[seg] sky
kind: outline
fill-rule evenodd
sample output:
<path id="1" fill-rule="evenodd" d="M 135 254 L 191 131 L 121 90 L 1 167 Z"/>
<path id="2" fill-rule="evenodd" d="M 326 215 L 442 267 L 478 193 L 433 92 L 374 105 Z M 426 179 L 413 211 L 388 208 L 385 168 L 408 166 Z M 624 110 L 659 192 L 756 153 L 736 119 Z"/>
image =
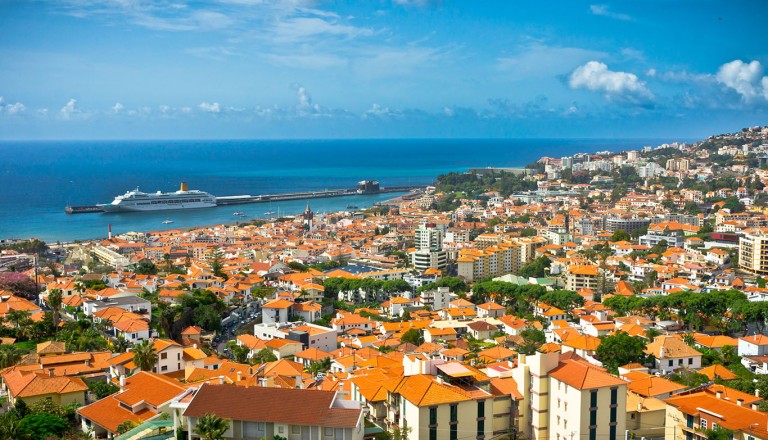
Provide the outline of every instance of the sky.
<path id="1" fill-rule="evenodd" d="M 272 0 L 0 0 L 0 139 L 156 139 L 393 138 L 647 138 L 693 139 L 768 123 L 768 1 L 660 0 L 595 2 L 574 0 L 358 0 L 354 1 Z"/>

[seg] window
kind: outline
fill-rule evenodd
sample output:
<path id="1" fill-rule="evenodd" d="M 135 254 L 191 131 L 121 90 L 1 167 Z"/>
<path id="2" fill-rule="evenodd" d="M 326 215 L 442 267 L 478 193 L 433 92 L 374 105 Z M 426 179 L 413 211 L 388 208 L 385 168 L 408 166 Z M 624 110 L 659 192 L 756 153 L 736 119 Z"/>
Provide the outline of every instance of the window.
<path id="1" fill-rule="evenodd" d="M 700 421 L 700 425 L 701 429 L 707 429 L 707 420 L 703 418 L 701 418 Z"/>
<path id="2" fill-rule="evenodd" d="M 167 353 L 161 353 L 160 355 L 160 359 L 163 360 L 167 359 Z"/>
<path id="3" fill-rule="evenodd" d="M 693 358 L 688 358 L 688 365 L 692 365 L 693 363 Z"/>
<path id="4" fill-rule="evenodd" d="M 567 429 L 567 426 L 568 420 L 566 419 L 563 420 L 563 425 L 564 429 Z"/>
<path id="5" fill-rule="evenodd" d="M 669 360 L 668 362 L 668 366 L 673 366 L 673 360 Z"/>
<path id="6" fill-rule="evenodd" d="M 450 440 L 457 440 L 458 436 L 458 404 L 454 404 L 450 406 L 450 415 L 449 436 Z"/>
<path id="7" fill-rule="evenodd" d="M 284 434 L 284 426 L 282 425 L 278 425 L 278 433 L 282 434 L 283 432 Z"/>
<path id="8" fill-rule="evenodd" d="M 291 425 L 291 433 L 294 434 L 300 434 L 301 432 L 301 427 L 297 425 Z"/>
<path id="9" fill-rule="evenodd" d="M 326 436 L 333 436 L 334 432 L 334 430 L 333 428 L 329 428 L 325 427 L 324 430 L 323 435 Z"/>
<path id="10" fill-rule="evenodd" d="M 161 371 L 166 371 L 168 370 L 168 366 L 167 365 L 163 365 L 161 368 Z"/>
<path id="11" fill-rule="evenodd" d="M 557 400 L 557 408 L 560 408 L 561 403 L 561 399 L 559 397 Z"/>
<path id="12" fill-rule="evenodd" d="M 678 361 L 678 365 L 683 365 L 683 359 L 679 359 Z"/>
<path id="13" fill-rule="evenodd" d="M 556 423 L 559 427 L 560 423 L 561 417 L 558 415 L 556 421 Z"/>

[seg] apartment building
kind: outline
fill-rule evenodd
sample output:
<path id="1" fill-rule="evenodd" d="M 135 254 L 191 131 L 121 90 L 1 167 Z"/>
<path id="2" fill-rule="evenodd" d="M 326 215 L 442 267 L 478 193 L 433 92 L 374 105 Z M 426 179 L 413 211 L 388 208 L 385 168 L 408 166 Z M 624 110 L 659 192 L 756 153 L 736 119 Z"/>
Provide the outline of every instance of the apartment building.
<path id="1" fill-rule="evenodd" d="M 497 245 L 488 247 L 482 250 L 476 249 L 470 249 L 462 250 L 457 261 L 458 271 L 458 275 L 469 281 L 480 279 L 491 276 L 499 276 L 512 273 L 519 273 L 521 267 L 524 261 L 522 253 L 523 246 L 517 243 L 504 242 Z"/>
<path id="2" fill-rule="evenodd" d="M 518 367 L 513 370 L 513 376 L 525 404 L 520 410 L 521 435 L 530 440 L 569 440 L 574 439 L 597 440 L 617 440 L 624 437 L 626 426 L 626 382 L 572 353 L 565 354 L 555 353 L 540 353 L 532 356 L 518 355 Z"/>
<path id="3" fill-rule="evenodd" d="M 768 275 L 768 237 L 763 230 L 758 230 L 746 234 L 739 239 L 739 267 L 743 270 L 759 275 Z"/>
<path id="4" fill-rule="evenodd" d="M 574 265 L 569 267 L 565 275 L 566 283 L 565 289 L 576 291 L 584 288 L 588 288 L 598 292 L 600 281 L 600 273 L 598 266 L 594 265 Z"/>

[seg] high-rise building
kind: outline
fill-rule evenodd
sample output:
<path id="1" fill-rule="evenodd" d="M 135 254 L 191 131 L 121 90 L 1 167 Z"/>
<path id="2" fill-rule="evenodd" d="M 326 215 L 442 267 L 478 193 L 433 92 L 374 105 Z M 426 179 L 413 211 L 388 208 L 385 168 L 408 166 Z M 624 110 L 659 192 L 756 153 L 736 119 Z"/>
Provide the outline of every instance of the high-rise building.
<path id="1" fill-rule="evenodd" d="M 746 234 L 739 239 L 739 267 L 744 270 L 759 275 L 768 275 L 768 235 L 762 230 L 752 233 Z"/>

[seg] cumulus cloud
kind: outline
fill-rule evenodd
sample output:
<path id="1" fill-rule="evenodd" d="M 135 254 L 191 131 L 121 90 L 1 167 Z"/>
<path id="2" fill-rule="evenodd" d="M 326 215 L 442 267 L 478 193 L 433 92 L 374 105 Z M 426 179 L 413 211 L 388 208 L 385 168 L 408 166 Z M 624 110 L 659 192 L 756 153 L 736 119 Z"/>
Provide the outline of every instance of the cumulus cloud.
<path id="1" fill-rule="evenodd" d="M 114 106 L 112 107 L 112 111 L 115 113 L 120 113 L 124 108 L 124 107 L 120 102 L 116 102 Z"/>
<path id="2" fill-rule="evenodd" d="M 12 103 L 6 103 L 3 97 L 0 95 L 0 113 L 5 113 L 9 115 L 15 115 L 23 112 L 26 110 L 26 106 L 20 102 Z"/>
<path id="3" fill-rule="evenodd" d="M 61 108 L 59 113 L 61 118 L 68 120 L 74 115 L 81 111 L 76 107 L 77 99 L 71 99 Z"/>
<path id="4" fill-rule="evenodd" d="M 749 104 L 764 100 L 768 100 L 768 77 L 763 76 L 763 67 L 759 61 L 753 61 L 747 64 L 738 59 L 721 65 L 716 75 L 717 81 L 730 89 L 734 90 L 740 95 L 743 102 Z"/>
<path id="5" fill-rule="evenodd" d="M 573 89 L 585 89 L 595 92 L 603 93 L 608 100 L 624 105 L 651 107 L 655 96 L 635 74 L 625 72 L 609 70 L 606 64 L 596 61 L 590 61 L 576 69 L 568 76 L 568 85 Z"/>
<path id="6" fill-rule="evenodd" d="M 602 4 L 594 4 L 590 6 L 590 12 L 595 15 L 603 16 L 619 20 L 626 21 L 631 21 L 632 17 L 626 14 L 614 12 L 609 9 L 608 5 Z"/>
<path id="7" fill-rule="evenodd" d="M 206 102 L 202 102 L 198 107 L 203 111 L 205 112 L 214 113 L 221 113 L 222 109 L 219 103 L 218 102 L 210 103 Z"/>

